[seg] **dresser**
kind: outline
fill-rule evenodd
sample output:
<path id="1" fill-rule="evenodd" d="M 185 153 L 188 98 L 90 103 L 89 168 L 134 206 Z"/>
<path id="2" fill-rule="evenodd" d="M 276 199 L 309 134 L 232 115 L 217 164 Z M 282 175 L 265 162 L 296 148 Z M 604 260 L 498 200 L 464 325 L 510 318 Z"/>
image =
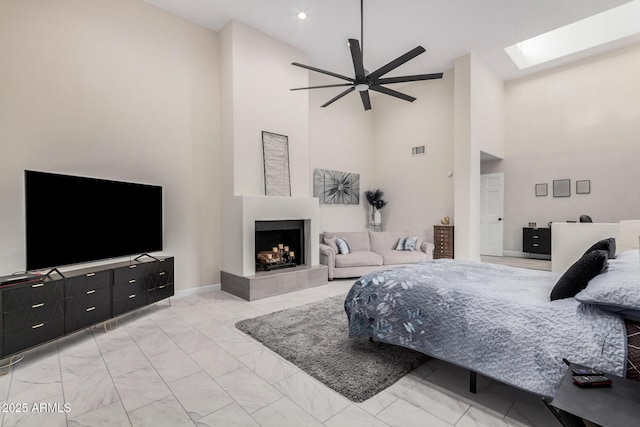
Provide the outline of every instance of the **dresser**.
<path id="1" fill-rule="evenodd" d="M 528 253 L 546 255 L 551 255 L 551 228 L 539 228 L 523 227 L 523 252 Z"/>
<path id="2" fill-rule="evenodd" d="M 450 225 L 446 226 L 442 225 L 434 225 L 434 259 L 440 259 L 445 258 L 454 259 L 454 226 Z"/>

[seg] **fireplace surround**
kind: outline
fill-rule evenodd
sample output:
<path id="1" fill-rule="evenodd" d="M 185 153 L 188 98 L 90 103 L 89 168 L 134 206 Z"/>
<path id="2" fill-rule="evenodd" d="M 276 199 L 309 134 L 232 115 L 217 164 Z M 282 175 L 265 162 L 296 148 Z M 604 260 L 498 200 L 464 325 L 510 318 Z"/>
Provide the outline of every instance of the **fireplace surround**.
<path id="1" fill-rule="evenodd" d="M 221 284 L 222 290 L 249 300 L 258 299 L 328 283 L 328 268 L 319 263 L 319 204 L 317 198 L 301 197 L 255 196 L 234 196 L 231 203 L 226 206 L 224 234 L 225 246 L 223 253 L 223 267 L 221 273 Z M 259 251 L 271 249 L 279 243 L 285 245 L 284 241 L 269 243 L 266 249 L 256 245 L 256 228 L 263 223 L 277 223 L 293 220 L 303 228 L 299 252 L 301 257 L 296 256 L 297 261 L 304 260 L 295 267 L 271 271 L 256 271 L 256 256 Z"/>

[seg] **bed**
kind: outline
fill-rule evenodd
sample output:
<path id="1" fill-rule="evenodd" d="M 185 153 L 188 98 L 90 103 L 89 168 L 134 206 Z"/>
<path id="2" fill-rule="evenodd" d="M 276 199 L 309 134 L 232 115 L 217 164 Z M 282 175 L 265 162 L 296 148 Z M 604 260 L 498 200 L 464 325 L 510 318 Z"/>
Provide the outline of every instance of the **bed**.
<path id="1" fill-rule="evenodd" d="M 366 275 L 354 283 L 345 300 L 345 308 L 349 322 L 349 336 L 354 337 L 370 337 L 376 340 L 409 348 L 457 365 L 499 381 L 544 396 L 553 397 L 567 369 L 561 358 L 593 367 L 623 377 L 626 369 L 627 346 L 625 324 L 622 316 L 589 304 L 580 303 L 574 297 L 549 302 L 549 295 L 561 274 L 485 263 L 451 260 L 434 260 Z"/>

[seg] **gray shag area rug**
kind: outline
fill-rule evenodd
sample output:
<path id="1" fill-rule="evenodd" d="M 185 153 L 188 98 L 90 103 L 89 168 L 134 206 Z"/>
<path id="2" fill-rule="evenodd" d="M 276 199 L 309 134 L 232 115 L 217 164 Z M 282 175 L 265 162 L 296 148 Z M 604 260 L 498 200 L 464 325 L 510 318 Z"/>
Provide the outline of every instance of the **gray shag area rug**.
<path id="1" fill-rule="evenodd" d="M 393 384 L 406 374 L 429 359 L 426 355 L 412 350 L 388 344 L 370 341 L 366 338 L 349 338 L 348 333 L 348 324 L 344 306 L 344 296 L 337 296 L 313 303 L 238 322 L 236 327 L 261 342 L 266 346 L 337 392 L 355 402 L 362 402 Z"/>

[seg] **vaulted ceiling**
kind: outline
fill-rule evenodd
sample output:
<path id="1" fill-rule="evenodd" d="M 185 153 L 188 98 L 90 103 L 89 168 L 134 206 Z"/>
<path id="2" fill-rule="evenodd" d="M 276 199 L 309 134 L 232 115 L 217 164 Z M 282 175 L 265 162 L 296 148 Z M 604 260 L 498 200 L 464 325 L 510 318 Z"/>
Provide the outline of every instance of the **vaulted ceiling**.
<path id="1" fill-rule="evenodd" d="M 424 46 L 428 51 L 393 72 L 389 76 L 443 71 L 452 68 L 454 59 L 472 51 L 507 81 L 626 45 L 640 42 L 640 36 L 630 37 L 525 70 L 519 71 L 504 51 L 504 47 L 628 2 L 627 0 L 364 0 L 364 49 L 365 67 L 371 71 L 418 45 Z M 238 20 L 297 48 L 308 55 L 310 65 L 350 75 L 353 67 L 346 42 L 348 38 L 360 38 L 360 0 L 145 0 L 149 3 L 218 31 L 232 19 Z M 309 17 L 304 21 L 297 18 L 299 11 L 305 11 Z"/>

